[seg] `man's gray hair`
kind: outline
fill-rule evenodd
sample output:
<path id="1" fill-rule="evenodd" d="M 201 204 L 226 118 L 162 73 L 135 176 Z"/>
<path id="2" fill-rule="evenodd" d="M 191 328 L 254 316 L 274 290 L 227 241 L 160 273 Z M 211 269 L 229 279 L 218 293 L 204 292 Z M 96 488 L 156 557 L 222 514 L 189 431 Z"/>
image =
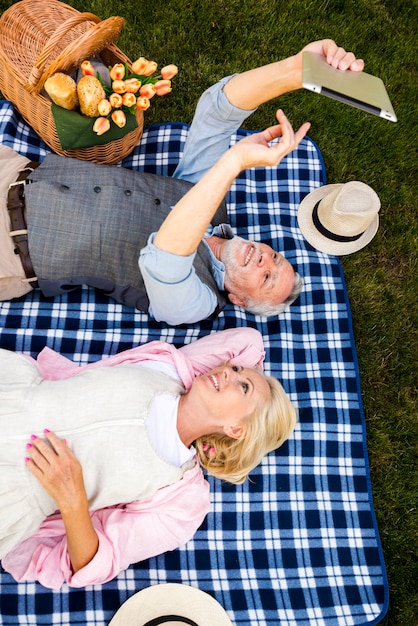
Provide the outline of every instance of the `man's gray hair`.
<path id="1" fill-rule="evenodd" d="M 268 316 L 276 316 L 282 312 L 295 301 L 302 291 L 303 285 L 303 278 L 297 273 L 295 273 L 295 278 L 292 291 L 285 301 L 279 304 L 274 304 L 264 301 L 258 301 L 254 299 L 248 298 L 246 303 L 245 310 L 255 315 Z"/>

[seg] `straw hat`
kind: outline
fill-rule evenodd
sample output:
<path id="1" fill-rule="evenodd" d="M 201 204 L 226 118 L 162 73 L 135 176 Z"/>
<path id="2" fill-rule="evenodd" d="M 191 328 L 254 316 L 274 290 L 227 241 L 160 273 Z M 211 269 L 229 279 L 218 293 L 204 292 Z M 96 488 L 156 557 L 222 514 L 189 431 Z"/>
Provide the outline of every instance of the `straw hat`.
<path id="1" fill-rule="evenodd" d="M 166 583 L 151 586 L 140 591 L 129 598 L 120 608 L 110 622 L 108 626 L 157 626 L 161 625 L 168 626 L 233 626 L 225 611 L 217 601 L 210 595 L 196 588 L 184 584 Z"/>
<path id="2" fill-rule="evenodd" d="M 323 252 L 336 255 L 345 255 L 358 251 L 369 243 L 377 232 L 379 221 L 378 213 L 380 208 L 380 202 L 379 198 L 373 189 L 364 183 L 357 181 L 353 181 L 343 184 L 336 184 L 326 185 L 316 189 L 307 195 L 299 205 L 298 214 L 298 220 L 299 226 L 306 240 L 315 248 Z"/>

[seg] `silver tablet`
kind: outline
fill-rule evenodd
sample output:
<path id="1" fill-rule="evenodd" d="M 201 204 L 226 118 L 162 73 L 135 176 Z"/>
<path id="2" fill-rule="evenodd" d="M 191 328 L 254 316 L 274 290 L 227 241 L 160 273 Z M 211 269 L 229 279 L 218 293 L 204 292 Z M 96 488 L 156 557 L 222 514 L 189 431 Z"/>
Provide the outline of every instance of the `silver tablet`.
<path id="1" fill-rule="evenodd" d="M 314 53 L 305 51 L 302 56 L 303 60 L 302 71 L 302 81 L 303 87 L 314 92 L 319 93 L 361 109 L 396 123 L 397 119 L 383 81 L 379 78 L 364 72 L 344 71 L 338 70 L 330 66 L 322 56 Z"/>

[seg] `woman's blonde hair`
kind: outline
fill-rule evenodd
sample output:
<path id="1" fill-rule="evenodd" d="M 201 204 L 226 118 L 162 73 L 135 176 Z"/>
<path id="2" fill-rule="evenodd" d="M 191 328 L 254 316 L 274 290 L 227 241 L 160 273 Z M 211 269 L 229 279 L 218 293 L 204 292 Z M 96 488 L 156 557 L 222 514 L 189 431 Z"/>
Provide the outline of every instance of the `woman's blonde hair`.
<path id="1" fill-rule="evenodd" d="M 243 483 L 251 470 L 260 463 L 265 454 L 279 447 L 290 435 L 295 427 L 297 416 L 296 410 L 280 383 L 274 377 L 264 376 L 270 387 L 271 395 L 270 402 L 264 402 L 248 417 L 244 421 L 246 429 L 245 436 L 240 439 L 234 439 L 222 434 L 213 434 L 201 437 L 195 441 L 195 445 L 200 463 L 208 472 L 217 478 L 236 484 Z"/>

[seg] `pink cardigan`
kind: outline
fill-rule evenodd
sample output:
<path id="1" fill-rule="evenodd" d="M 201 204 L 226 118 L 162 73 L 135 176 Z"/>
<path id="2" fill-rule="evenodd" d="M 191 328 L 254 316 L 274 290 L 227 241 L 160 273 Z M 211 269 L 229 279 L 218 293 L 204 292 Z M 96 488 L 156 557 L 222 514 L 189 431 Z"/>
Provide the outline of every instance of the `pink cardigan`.
<path id="1" fill-rule="evenodd" d="M 99 548 L 94 558 L 85 567 L 73 574 L 68 557 L 65 531 L 60 514 L 50 515 L 34 535 L 19 544 L 2 559 L 2 566 L 18 581 L 38 580 L 43 586 L 58 590 L 65 581 L 73 588 L 107 582 L 132 564 L 184 545 L 194 535 L 210 509 L 209 486 L 197 462 L 193 469 L 187 471 L 179 482 L 159 490 L 152 498 L 93 511 L 91 517 L 99 538 Z M 195 377 L 211 369 L 223 361 L 231 361 L 244 366 L 261 368 L 265 356 L 261 334 L 253 328 L 238 328 L 215 333 L 177 349 L 172 345 L 158 340 L 81 367 L 50 349 L 44 348 L 35 362 L 44 379 L 56 380 L 73 376 L 85 368 L 112 366 L 119 363 L 135 363 L 147 360 L 156 360 L 174 364 L 185 387 L 189 389 Z"/>

